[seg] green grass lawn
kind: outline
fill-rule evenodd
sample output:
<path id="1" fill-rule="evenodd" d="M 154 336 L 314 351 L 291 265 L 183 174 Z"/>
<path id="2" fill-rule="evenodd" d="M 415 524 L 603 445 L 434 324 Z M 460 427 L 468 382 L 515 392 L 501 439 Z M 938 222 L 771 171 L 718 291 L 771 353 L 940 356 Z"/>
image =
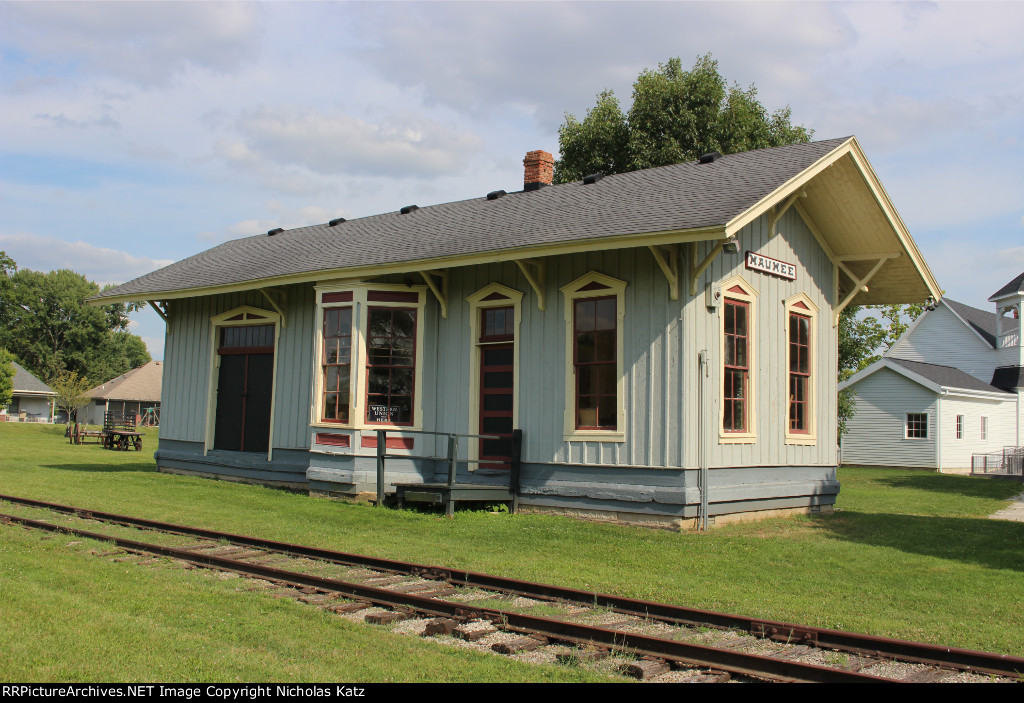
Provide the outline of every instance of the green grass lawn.
<path id="1" fill-rule="evenodd" d="M 61 438 L 62 428 L 0 423 L 0 492 L 348 551 L 475 570 L 697 607 L 1024 656 L 1024 524 L 985 519 L 1023 489 L 1020 483 L 901 470 L 841 469 L 840 511 L 833 515 L 786 518 L 718 527 L 704 535 L 591 523 L 562 517 L 459 512 L 453 520 L 435 514 L 342 503 L 261 487 L 156 473 L 152 461 L 156 434 L 147 435 L 143 452 L 109 452 L 95 446 L 71 447 Z M 113 679 L 374 680 L 572 680 L 583 675 L 572 669 L 532 669 L 495 657 L 476 657 L 345 624 L 312 608 L 236 591 L 233 585 L 197 573 L 123 565 L 86 555 L 84 545 L 66 549 L 66 538 L 45 539 L 14 528 L 0 526 L 0 611 L 8 627 L 0 629 L 2 651 L 25 654 L 0 660 L 0 679 L 79 680 Z M 124 662 L 118 669 L 102 662 L 109 658 Z M 33 512 L 4 505 L 7 512 Z"/>

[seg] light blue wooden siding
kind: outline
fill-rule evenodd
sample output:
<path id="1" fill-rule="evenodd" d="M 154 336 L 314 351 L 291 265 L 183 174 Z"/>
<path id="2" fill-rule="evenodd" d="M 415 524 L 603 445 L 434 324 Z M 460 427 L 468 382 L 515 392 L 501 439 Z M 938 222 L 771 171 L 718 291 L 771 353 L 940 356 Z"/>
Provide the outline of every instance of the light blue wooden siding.
<path id="1" fill-rule="evenodd" d="M 719 254 L 701 279 L 696 296 L 687 301 L 685 318 L 688 355 L 685 359 L 687 424 L 696 425 L 699 421 L 698 408 L 709 406 L 697 396 L 696 351 L 707 348 L 711 361 L 709 408 L 713 420 L 704 430 L 710 433 L 710 466 L 835 465 L 837 458 L 836 442 L 837 334 L 832 325 L 832 264 L 796 210 L 791 208 L 778 223 L 776 237 L 770 237 L 766 216 L 755 221 L 739 232 L 739 254 Z M 708 281 L 722 282 L 739 275 L 757 291 L 754 314 L 755 356 L 752 380 L 756 413 L 756 441 L 749 444 L 723 444 L 719 440 L 722 386 L 721 312 L 706 307 L 704 288 Z M 817 441 L 812 447 L 784 443 L 788 409 L 787 320 L 785 301 L 800 293 L 806 294 L 818 308 L 813 344 L 814 412 Z M 797 279 L 793 281 L 745 269 L 746 250 L 796 265 Z M 697 466 L 697 444 L 692 442 L 687 446 L 686 465 Z M 699 244 L 697 259 L 702 260 L 712 245 Z"/>
<path id="2" fill-rule="evenodd" d="M 936 453 L 938 426 L 937 394 L 897 373 L 883 368 L 854 385 L 856 410 L 849 424 L 849 432 L 843 439 L 843 464 L 853 465 L 921 467 L 937 468 L 938 459 Z M 928 417 L 928 439 L 905 439 L 906 413 L 926 413 Z"/>
<path id="3" fill-rule="evenodd" d="M 903 336 L 886 355 L 891 357 L 957 368 L 987 383 L 991 382 L 996 363 L 996 352 L 944 305 L 940 305 L 935 310 L 924 313 L 911 332 Z"/>
<path id="4" fill-rule="evenodd" d="M 241 306 L 249 306 L 274 311 L 262 293 L 255 291 L 170 301 L 171 322 L 165 340 L 164 378 L 161 417 L 161 437 L 172 440 L 195 442 L 205 442 L 207 407 L 212 359 L 211 318 Z M 275 354 L 276 377 L 273 448 L 309 449 L 308 429 L 313 357 L 312 346 L 315 327 L 315 306 L 312 286 L 292 286 L 287 288 L 286 319 L 281 329 Z"/>
<path id="5" fill-rule="evenodd" d="M 424 377 L 426 389 L 438 389 L 431 404 L 437 421 L 433 430 L 466 432 L 475 431 L 475 420 L 469 417 L 469 388 L 471 368 L 470 307 L 465 298 L 488 285 L 497 282 L 523 292 L 522 321 L 519 335 L 520 385 L 518 392 L 520 423 L 524 432 L 524 462 L 634 466 L 680 466 L 684 432 L 680 362 L 682 351 L 679 320 L 682 303 L 669 299 L 668 284 L 647 248 L 551 257 L 546 260 L 546 311 L 538 311 L 536 294 L 515 264 L 501 263 L 451 271 L 448 320 L 434 318 L 436 333 L 428 325 L 427 336 L 436 340 L 437 352 Z M 626 281 L 624 336 L 626 442 L 565 442 L 562 437 L 565 406 L 566 340 L 565 301 L 560 288 L 593 270 Z"/>
<path id="6" fill-rule="evenodd" d="M 517 399 L 524 436 L 524 464 L 618 468 L 627 482 L 631 469 L 697 467 L 699 432 L 709 433 L 711 467 L 831 466 L 835 464 L 835 395 L 836 337 L 831 322 L 832 265 L 796 211 L 791 210 L 779 223 L 779 235 L 769 239 L 765 217 L 740 232 L 740 255 L 720 255 L 704 275 L 695 297 L 688 294 L 688 247 L 681 248 L 681 300 L 671 301 L 668 283 L 647 247 L 545 258 L 546 311 L 538 310 L 537 296 L 515 263 L 498 263 L 449 269 L 448 318 L 441 318 L 438 303 L 429 293 L 424 314 L 422 426 L 426 431 L 475 433 L 477 421 L 469 416 L 473 349 L 467 297 L 495 282 L 523 292 L 519 335 L 520 385 Z M 563 435 L 566 399 L 566 331 L 564 286 L 592 271 L 626 281 L 623 343 L 625 442 L 565 441 Z M 251 292 L 171 302 L 172 328 L 167 338 L 164 432 L 168 439 L 195 442 L 204 441 L 211 356 L 210 318 L 242 305 L 271 309 L 261 293 Z M 757 441 L 749 445 L 723 445 L 718 442 L 721 384 L 720 313 L 705 307 L 704 281 L 723 281 L 739 273 L 759 292 L 755 309 Z M 276 358 L 277 378 L 272 445 L 276 449 L 309 450 L 313 433 L 326 430 L 310 427 L 316 312 L 313 286 L 287 286 L 286 321 L 280 332 Z M 804 292 L 820 309 L 814 330 L 816 445 L 785 445 L 787 398 L 785 299 Z M 749 249 L 796 265 L 796 282 L 745 270 L 743 251 Z M 697 352 L 707 348 L 712 362 L 705 407 L 697 396 Z M 443 438 L 417 440 L 416 455 L 444 455 Z M 387 277 L 381 282 L 420 282 L 413 275 Z M 711 246 L 700 244 L 698 260 Z"/>

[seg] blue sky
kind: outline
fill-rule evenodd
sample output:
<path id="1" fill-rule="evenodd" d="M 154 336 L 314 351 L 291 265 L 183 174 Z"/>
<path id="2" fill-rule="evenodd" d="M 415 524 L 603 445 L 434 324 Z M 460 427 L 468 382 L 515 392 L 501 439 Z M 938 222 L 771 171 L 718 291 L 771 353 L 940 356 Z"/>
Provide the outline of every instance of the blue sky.
<path id="1" fill-rule="evenodd" d="M 447 202 L 520 186 L 524 152 L 541 148 L 557 154 L 557 131 L 567 111 L 582 117 L 602 89 L 612 89 L 627 107 L 636 74 L 678 55 L 686 66 L 711 51 L 728 81 L 755 86 L 769 111 L 789 104 L 794 121 L 815 130 L 816 140 L 855 134 L 945 291 L 952 298 L 987 309 L 987 297 L 1024 267 L 1024 3 L 776 3 L 770 2 L 584 3 L 313 3 L 0 2 L 0 246 L 25 269 L 72 268 L 101 283 L 125 281 L 234 237 L 398 209 L 401 205 Z M 139 314 L 135 327 L 156 359 L 162 358 L 162 323 L 153 312 Z"/>

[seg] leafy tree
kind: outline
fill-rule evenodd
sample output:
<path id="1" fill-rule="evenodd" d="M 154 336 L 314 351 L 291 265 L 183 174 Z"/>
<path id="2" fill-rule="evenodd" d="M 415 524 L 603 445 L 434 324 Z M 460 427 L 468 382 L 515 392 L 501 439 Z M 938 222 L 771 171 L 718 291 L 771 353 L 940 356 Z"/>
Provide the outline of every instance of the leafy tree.
<path id="1" fill-rule="evenodd" d="M 98 307 L 87 304 L 86 300 L 100 292 L 98 285 L 69 269 L 43 273 L 26 269 L 18 270 L 13 261 L 4 255 L 0 260 L 0 346 L 14 353 L 29 371 L 49 382 L 67 370 L 100 382 L 129 370 L 150 360 L 141 339 L 127 340 L 128 313 L 142 306 L 115 304 Z"/>
<path id="2" fill-rule="evenodd" d="M 555 182 L 562 183 L 577 180 L 596 171 L 612 174 L 692 160 L 707 152 L 735 153 L 748 150 L 809 141 L 813 131 L 791 124 L 791 111 L 788 106 L 769 114 L 759 101 L 754 85 L 744 90 L 736 84 L 730 87 L 718 71 L 717 62 L 708 54 L 699 58 L 689 71 L 683 70 L 680 58 L 673 58 L 655 70 L 644 70 L 633 85 L 633 102 L 627 115 L 623 113 L 612 91 L 606 90 L 597 95 L 597 102 L 582 121 L 569 113 L 559 131 L 560 158 L 555 165 Z"/>
<path id="3" fill-rule="evenodd" d="M 4 349 L 0 348 L 0 409 L 9 406 L 13 398 L 13 379 L 15 374 L 15 370 L 12 363 L 13 359 L 12 355 Z"/>
<path id="4" fill-rule="evenodd" d="M 86 377 L 80 377 L 75 371 L 63 371 L 50 381 L 50 385 L 57 395 L 55 399 L 58 408 L 67 410 L 68 416 L 68 425 L 72 420 L 72 416 L 77 409 L 87 404 L 90 399 L 87 393 L 94 386 Z"/>

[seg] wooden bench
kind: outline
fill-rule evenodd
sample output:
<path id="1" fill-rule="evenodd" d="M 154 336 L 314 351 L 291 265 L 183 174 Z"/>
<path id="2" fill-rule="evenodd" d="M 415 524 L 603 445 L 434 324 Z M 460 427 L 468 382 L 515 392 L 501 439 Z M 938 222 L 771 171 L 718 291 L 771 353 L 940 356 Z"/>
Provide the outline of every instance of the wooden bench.
<path id="1" fill-rule="evenodd" d="M 105 433 L 101 430 L 90 430 L 85 426 L 81 426 L 76 422 L 73 428 L 65 436 L 69 436 L 72 444 L 84 444 L 91 443 L 102 444 L 105 440 Z"/>

